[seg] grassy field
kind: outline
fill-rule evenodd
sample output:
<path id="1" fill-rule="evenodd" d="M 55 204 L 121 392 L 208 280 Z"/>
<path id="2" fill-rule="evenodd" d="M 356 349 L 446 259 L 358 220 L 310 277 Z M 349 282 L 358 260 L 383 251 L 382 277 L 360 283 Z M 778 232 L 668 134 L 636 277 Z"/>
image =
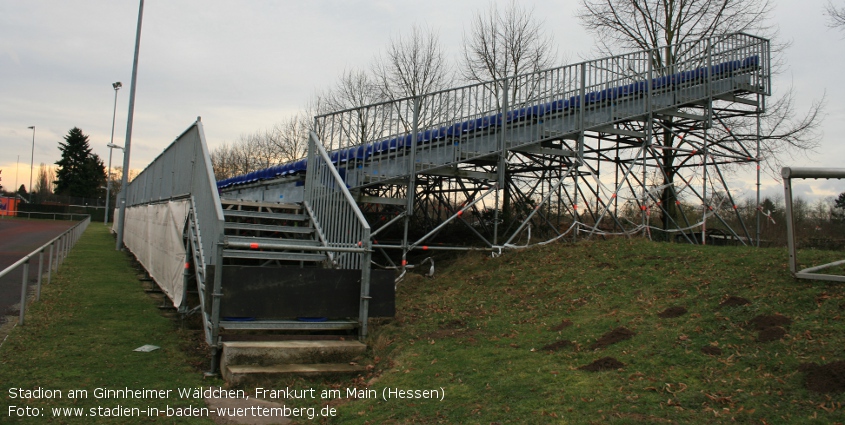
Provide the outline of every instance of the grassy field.
<path id="1" fill-rule="evenodd" d="M 499 258 L 473 253 L 439 265 L 435 279 L 412 275 L 398 285 L 397 318 L 374 325 L 369 343 L 370 373 L 355 378 L 295 379 L 256 383 L 244 388 L 250 394 L 255 387 L 341 390 L 337 398 L 288 401 L 291 406 L 338 409 L 336 416 L 307 422 L 349 424 L 471 423 L 484 424 L 636 424 L 673 423 L 826 424 L 845 423 L 844 394 L 808 391 L 806 380 L 817 375 L 807 364 L 827 365 L 845 359 L 845 288 L 840 284 L 794 280 L 787 271 L 786 250 L 694 246 L 619 239 L 554 245 L 507 253 Z M 142 289 L 126 255 L 113 251 L 113 240 L 101 226 L 91 225 L 52 285 L 45 287 L 41 302 L 32 305 L 24 328 L 16 328 L 0 349 L 2 423 L 44 423 L 46 418 L 9 418 L 8 405 L 43 408 L 48 419 L 56 423 L 149 423 L 150 418 L 50 418 L 50 407 L 90 407 L 202 406 L 202 400 L 95 400 L 90 393 L 95 388 L 171 389 L 219 384 L 202 378 L 188 347 L 193 337 L 162 316 Z M 64 399 L 10 399 L 10 387 L 60 389 L 66 393 Z M 382 399 L 384 389 L 436 390 L 443 399 L 420 398 Z M 818 264 L 843 258 L 841 252 L 805 251 L 799 256 L 804 262 Z M 89 389 L 89 399 L 67 399 L 70 389 Z M 144 343 L 163 347 L 149 354 L 131 351 Z M 757 330 L 760 316 L 778 326 Z M 586 370 L 597 361 L 611 368 L 597 371 Z M 349 397 L 348 388 L 359 390 L 360 399 Z M 171 424 L 177 418 L 161 418 L 158 422 Z"/>
<path id="2" fill-rule="evenodd" d="M 176 393 L 176 388 L 220 385 L 219 380 L 205 380 L 185 353 L 185 345 L 191 338 L 159 313 L 153 300 L 145 294 L 127 255 L 114 250 L 114 240 L 105 227 L 93 222 L 70 254 L 52 283 L 43 287 L 41 300 L 28 308 L 25 326 L 14 328 L 0 349 L 0 423 L 121 423 L 151 423 L 145 413 L 135 417 L 116 417 L 102 416 L 125 412 L 114 407 L 145 409 L 149 406 L 162 409 L 191 406 L 205 406 L 202 399 L 181 399 Z M 173 390 L 171 396 L 155 400 L 119 397 L 96 399 L 97 388 L 118 390 L 133 389 Z M 54 416 L 52 408 L 81 408 L 85 417 Z M 208 420 L 182 420 L 162 417 L 161 423 L 213 423 Z M 17 388 L 28 390 L 58 390 L 62 396 L 20 392 Z M 160 346 L 158 350 L 146 353 L 132 351 L 145 344 Z M 87 390 L 87 398 L 71 398 L 71 390 Z M 23 416 L 34 412 L 40 413 L 39 417 Z"/>
<path id="3" fill-rule="evenodd" d="M 786 250 L 695 246 L 620 239 L 548 246 L 510 253 L 495 259 L 479 254 L 468 255 L 440 270 L 435 278 L 412 277 L 399 284 L 397 319 L 376 327 L 371 340 L 375 370 L 356 382 L 303 379 L 272 383 L 277 387 L 338 388 L 345 396 L 328 403 L 338 408 L 338 416 L 327 423 L 376 424 L 437 423 L 520 424 L 682 423 L 825 424 L 844 423 L 843 394 L 807 391 L 801 365 L 845 360 L 845 292 L 842 285 L 794 280 L 787 271 Z M 381 399 L 384 387 L 410 390 L 443 389 L 444 399 Z M 751 320 L 760 315 L 784 315 L 790 323 L 774 321 L 787 333 L 768 342 Z M 345 386 L 375 389 L 379 398 L 353 400 L 346 397 Z M 842 253 L 805 252 L 799 257 L 819 264 L 841 258 Z M 595 349 L 602 336 L 614 330 L 627 339 Z M 598 372 L 580 369 L 600 359 L 612 368 Z M 670 307 L 683 307 L 687 313 L 673 318 L 660 316 Z M 748 305 L 730 305 L 740 298 L 750 301 Z"/>

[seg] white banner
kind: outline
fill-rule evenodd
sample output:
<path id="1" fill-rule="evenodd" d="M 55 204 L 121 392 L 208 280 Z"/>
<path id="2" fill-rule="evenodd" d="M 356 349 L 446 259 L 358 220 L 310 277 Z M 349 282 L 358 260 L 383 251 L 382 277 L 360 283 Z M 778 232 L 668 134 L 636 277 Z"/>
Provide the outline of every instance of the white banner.
<path id="1" fill-rule="evenodd" d="M 183 240 L 183 232 L 189 208 L 189 199 L 126 208 L 126 218 L 124 226 L 124 244 L 136 257 L 163 291 L 169 296 L 175 308 L 181 304 L 183 297 L 183 274 L 186 256 Z"/>

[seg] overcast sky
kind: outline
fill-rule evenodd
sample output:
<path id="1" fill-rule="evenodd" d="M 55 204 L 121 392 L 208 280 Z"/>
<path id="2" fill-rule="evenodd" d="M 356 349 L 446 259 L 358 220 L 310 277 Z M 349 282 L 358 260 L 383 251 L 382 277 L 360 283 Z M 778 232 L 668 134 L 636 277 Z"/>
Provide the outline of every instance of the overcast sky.
<path id="1" fill-rule="evenodd" d="M 345 68 L 367 68 L 393 37 L 406 33 L 414 23 L 435 30 L 453 63 L 458 63 L 466 24 L 476 11 L 489 7 L 490 0 L 362 1 L 299 1 L 149 0 L 145 1 L 130 168 L 142 169 L 200 115 L 210 149 L 239 136 L 268 128 L 300 110 L 315 92 L 332 86 Z M 88 135 L 94 151 L 107 163 L 114 99 L 113 82 L 121 81 L 125 87 L 118 92 L 115 144 L 124 145 L 138 2 L 105 0 L 0 0 L 0 167 L 3 187 L 15 187 L 16 160 L 20 157 L 17 185 L 28 184 L 33 132 L 26 127 L 36 126 L 34 162 L 52 164 L 60 158 L 58 143 L 75 125 Z M 773 82 L 776 94 L 792 84 L 799 112 L 807 110 L 811 103 L 826 94 L 827 102 L 823 143 L 818 152 L 793 159 L 792 166 L 845 167 L 845 82 L 845 32 L 826 28 L 822 0 L 774 0 L 773 24 L 779 26 L 781 39 L 793 42 L 786 54 L 787 70 Z M 594 39 L 575 19 L 578 1 L 522 1 L 531 7 L 559 47 L 559 57 L 575 61 L 592 56 Z M 811 181 L 798 184 L 796 193 L 810 200 L 845 192 L 845 181 Z M 744 196 L 753 188 L 753 179 L 736 175 L 734 186 Z M 768 177 L 764 182 L 764 194 L 783 194 L 779 184 Z M 115 150 L 112 166 L 122 165 L 122 152 Z"/>

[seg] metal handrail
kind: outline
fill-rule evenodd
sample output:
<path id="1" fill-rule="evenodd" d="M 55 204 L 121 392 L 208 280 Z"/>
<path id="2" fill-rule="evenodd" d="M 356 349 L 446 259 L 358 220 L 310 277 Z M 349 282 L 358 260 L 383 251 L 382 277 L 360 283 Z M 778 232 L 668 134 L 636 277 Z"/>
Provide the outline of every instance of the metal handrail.
<path id="1" fill-rule="evenodd" d="M 0 278 L 4 277 L 18 267 L 23 265 L 22 285 L 21 294 L 21 303 L 18 324 L 23 327 L 24 323 L 29 275 L 29 262 L 37 253 L 39 264 L 39 270 L 37 284 L 36 301 L 40 300 L 40 296 L 43 270 L 43 256 L 45 249 L 49 248 L 50 251 L 48 257 L 49 261 L 47 273 L 48 277 L 47 283 L 51 283 L 51 275 L 53 268 L 54 246 L 58 241 L 58 246 L 55 252 L 55 270 L 58 271 L 59 267 L 70 250 L 76 243 L 91 221 L 89 214 L 84 220 L 76 224 L 67 230 L 20 259 L 0 272 Z"/>
<path id="2" fill-rule="evenodd" d="M 362 339 L 366 337 L 368 316 L 371 252 L 371 228 L 315 132 L 311 132 L 309 136 L 308 171 L 306 175 L 304 204 L 316 228 L 322 229 L 325 244 L 319 249 L 329 252 L 359 253 L 358 259 L 349 256 L 339 255 L 333 259 L 338 266 L 349 268 L 361 268 L 361 284 L 359 310 L 359 335 Z"/>

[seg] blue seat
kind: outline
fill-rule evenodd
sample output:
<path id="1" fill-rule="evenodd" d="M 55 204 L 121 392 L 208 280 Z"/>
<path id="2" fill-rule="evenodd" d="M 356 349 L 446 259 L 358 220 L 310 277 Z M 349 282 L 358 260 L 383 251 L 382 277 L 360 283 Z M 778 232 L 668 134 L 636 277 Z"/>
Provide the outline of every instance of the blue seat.
<path id="1" fill-rule="evenodd" d="M 293 174 L 297 174 L 305 171 L 307 167 L 307 161 L 306 159 L 302 159 L 297 161 L 293 164 L 293 171 L 292 169 Z"/>
<path id="2" fill-rule="evenodd" d="M 372 153 L 372 146 L 368 145 L 363 145 L 355 148 L 354 158 L 360 161 L 368 159 Z"/>
<path id="3" fill-rule="evenodd" d="M 742 65 L 743 68 L 757 68 L 759 65 L 759 56 L 755 55 L 744 59 Z"/>

